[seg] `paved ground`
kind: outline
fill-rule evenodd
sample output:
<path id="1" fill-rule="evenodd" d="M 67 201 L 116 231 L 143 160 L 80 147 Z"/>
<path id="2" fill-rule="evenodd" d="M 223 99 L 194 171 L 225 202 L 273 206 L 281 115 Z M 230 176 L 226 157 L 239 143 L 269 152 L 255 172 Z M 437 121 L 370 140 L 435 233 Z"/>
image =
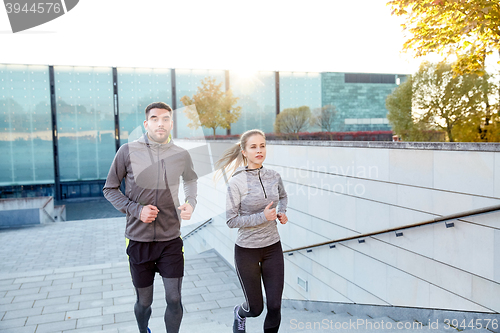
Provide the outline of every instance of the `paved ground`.
<path id="1" fill-rule="evenodd" d="M 0 333 L 81 333 L 86 332 L 125 333 L 138 332 L 133 312 L 133 307 L 136 298 L 131 280 L 125 251 L 124 232 L 124 217 L 50 223 L 45 225 L 6 229 L 0 229 L 0 323 Z M 200 254 L 194 252 L 187 239 L 185 243 L 185 275 L 182 288 L 184 311 L 181 333 L 214 333 L 231 332 L 233 306 L 245 300 L 235 272 L 216 252 L 210 251 Z M 383 322 L 393 325 L 404 324 L 414 328 L 415 320 L 397 322 L 386 316 L 378 318 L 360 314 L 355 316 L 345 311 L 323 311 L 305 308 L 292 302 L 289 308 L 283 306 L 280 332 L 288 333 L 333 331 L 370 332 L 374 331 L 416 333 L 423 329 L 381 329 L 363 328 L 353 329 L 350 324 L 360 322 L 376 326 Z M 97 210 L 101 214 L 115 214 L 114 208 L 101 200 L 74 200 L 68 210 L 80 218 L 95 216 Z M 165 332 L 163 317 L 165 305 L 161 280 L 156 278 L 152 318 L 149 325 L 154 333 Z M 247 319 L 247 333 L 261 332 L 265 313 L 259 317 Z M 432 328 L 432 332 L 446 332 L 455 331 L 440 325 L 439 329 Z M 476 333 L 492 331 L 474 329 Z M 424 326 L 423 330 L 431 330 L 429 326 Z"/>
<path id="2" fill-rule="evenodd" d="M 135 298 L 128 268 L 123 234 L 124 218 L 114 218 L 54 223 L 42 226 L 0 230 L 0 314 L 0 332 L 27 332 L 31 333 L 56 332 L 138 332 L 132 310 Z M 213 310 L 221 310 L 231 317 L 232 307 L 243 299 L 237 278 L 233 270 L 213 251 L 202 254 L 186 253 L 186 275 L 183 282 L 183 302 L 185 310 L 185 326 L 189 327 L 190 318 L 197 312 L 205 314 Z M 155 300 L 153 304 L 153 318 L 150 326 L 158 332 L 164 331 L 163 314 L 165 304 L 162 284 L 155 284 Z"/>

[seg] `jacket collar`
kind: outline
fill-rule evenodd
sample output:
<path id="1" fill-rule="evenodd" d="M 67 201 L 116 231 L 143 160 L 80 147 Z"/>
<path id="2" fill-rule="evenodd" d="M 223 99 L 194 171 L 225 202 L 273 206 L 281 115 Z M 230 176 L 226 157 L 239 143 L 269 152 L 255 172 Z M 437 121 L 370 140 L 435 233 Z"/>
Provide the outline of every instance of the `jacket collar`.
<path id="1" fill-rule="evenodd" d="M 255 173 L 259 171 L 259 170 L 263 173 L 265 173 L 266 169 L 264 166 L 260 166 L 262 167 L 254 169 L 249 169 L 248 166 L 243 166 L 237 168 L 232 176 L 233 177 L 240 173 L 244 172 L 251 172 Z"/>
<path id="2" fill-rule="evenodd" d="M 158 143 L 152 140 L 148 137 L 147 132 L 146 132 L 137 140 L 139 143 L 144 144 L 148 147 L 159 148 L 169 148 L 172 144 L 173 146 L 173 141 L 170 134 L 167 144 L 166 142 L 165 144 Z"/>
<path id="3" fill-rule="evenodd" d="M 251 171 L 262 170 L 263 168 L 263 166 L 259 167 L 261 168 L 249 169 L 248 166 L 245 166 L 245 171 Z"/>

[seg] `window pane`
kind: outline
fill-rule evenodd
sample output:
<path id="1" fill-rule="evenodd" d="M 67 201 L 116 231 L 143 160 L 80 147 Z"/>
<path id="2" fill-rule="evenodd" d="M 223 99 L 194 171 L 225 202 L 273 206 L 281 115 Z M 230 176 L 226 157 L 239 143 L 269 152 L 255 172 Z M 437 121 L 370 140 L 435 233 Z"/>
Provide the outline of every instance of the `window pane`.
<path id="1" fill-rule="evenodd" d="M 356 73 L 345 73 L 345 83 L 374 83 L 381 84 L 379 83 L 388 84 L 395 84 L 396 75 L 390 74 L 376 74 Z"/>
<path id="2" fill-rule="evenodd" d="M 58 66 L 54 68 L 55 74 L 57 120 L 59 143 L 59 160 L 61 181 L 105 179 L 115 153 L 114 128 L 113 91 L 112 68 L 84 67 L 68 67 Z"/>
<path id="3" fill-rule="evenodd" d="M 296 108 L 302 106 L 308 106 L 312 112 L 321 107 L 321 73 L 280 72 L 280 107 L 281 111 L 288 108 Z M 320 127 L 313 127 L 309 126 L 307 130 L 311 132 L 321 131 Z"/>
<path id="4" fill-rule="evenodd" d="M 129 135 L 133 130 L 137 130 L 138 126 L 144 133 L 143 122 L 145 119 L 145 110 L 146 106 L 154 102 L 163 102 L 172 105 L 171 101 L 172 97 L 171 88 L 171 69 L 130 68 L 118 68 L 118 87 L 119 107 L 120 129 L 120 138 L 121 144 L 128 142 Z"/>
<path id="5" fill-rule="evenodd" d="M 10 65 L 0 65 L 0 171 L 0 186 L 32 184 L 50 184 L 54 182 L 52 135 L 50 99 L 50 88 L 48 66 Z"/>
<path id="6" fill-rule="evenodd" d="M 230 72 L 230 86 L 234 96 L 239 97 L 238 105 L 242 107 L 242 113 L 239 121 L 232 125 L 231 134 L 240 134 L 248 130 L 256 128 L 268 133 L 273 132 L 273 126 L 276 116 L 276 102 L 275 79 L 275 72 L 257 72 L 250 75 L 246 73 Z"/>
<path id="7" fill-rule="evenodd" d="M 178 69 L 176 73 L 177 103 L 177 109 L 184 108 L 184 104 L 181 102 L 181 98 L 186 95 L 192 98 L 196 94 L 198 89 L 201 85 L 202 80 L 208 77 L 215 78 L 217 84 L 222 83 L 221 89 L 225 92 L 225 72 L 222 70 L 206 70 L 184 69 Z M 188 127 L 190 121 L 183 112 L 179 112 L 175 115 L 174 119 L 177 123 L 178 138 L 182 138 L 191 137 L 198 134 L 202 134 L 200 130 L 194 131 Z M 205 136 L 213 136 L 213 130 L 209 128 L 203 128 L 202 131 Z M 219 127 L 216 131 L 216 135 L 224 135 L 228 132 L 224 129 Z"/>

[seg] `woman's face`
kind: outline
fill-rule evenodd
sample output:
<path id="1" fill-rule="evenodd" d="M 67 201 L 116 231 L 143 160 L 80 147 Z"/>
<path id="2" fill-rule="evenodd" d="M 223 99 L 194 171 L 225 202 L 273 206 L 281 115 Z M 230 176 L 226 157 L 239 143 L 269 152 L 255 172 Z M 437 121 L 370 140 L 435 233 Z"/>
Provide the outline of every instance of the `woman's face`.
<path id="1" fill-rule="evenodd" d="M 241 153 L 247 158 L 249 168 L 253 169 L 254 168 L 259 168 L 263 163 L 266 157 L 266 144 L 265 139 L 262 135 L 258 134 L 254 134 L 247 140 L 245 148 Z"/>

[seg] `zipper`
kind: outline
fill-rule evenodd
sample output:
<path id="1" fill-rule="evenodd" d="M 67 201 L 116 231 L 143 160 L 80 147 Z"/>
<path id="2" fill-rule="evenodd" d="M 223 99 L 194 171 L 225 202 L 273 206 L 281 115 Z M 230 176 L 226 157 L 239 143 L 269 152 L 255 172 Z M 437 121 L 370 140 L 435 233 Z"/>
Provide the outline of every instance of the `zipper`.
<path id="1" fill-rule="evenodd" d="M 266 199 L 267 197 L 267 195 L 263 184 L 262 181 L 260 174 L 260 170 L 259 168 L 258 175 L 259 179 L 265 196 Z"/>
<path id="2" fill-rule="evenodd" d="M 159 146 L 157 152 L 158 162 L 158 169 L 157 184 L 155 196 L 155 207 L 157 207 L 158 199 L 158 191 L 160 179 L 160 169 L 159 164 L 160 158 L 159 160 L 160 154 L 160 149 Z M 153 238 L 153 242 L 156 242 L 156 218 L 153 222 L 153 233 L 154 231 Z M 162 163 L 163 165 L 163 160 Z"/>

